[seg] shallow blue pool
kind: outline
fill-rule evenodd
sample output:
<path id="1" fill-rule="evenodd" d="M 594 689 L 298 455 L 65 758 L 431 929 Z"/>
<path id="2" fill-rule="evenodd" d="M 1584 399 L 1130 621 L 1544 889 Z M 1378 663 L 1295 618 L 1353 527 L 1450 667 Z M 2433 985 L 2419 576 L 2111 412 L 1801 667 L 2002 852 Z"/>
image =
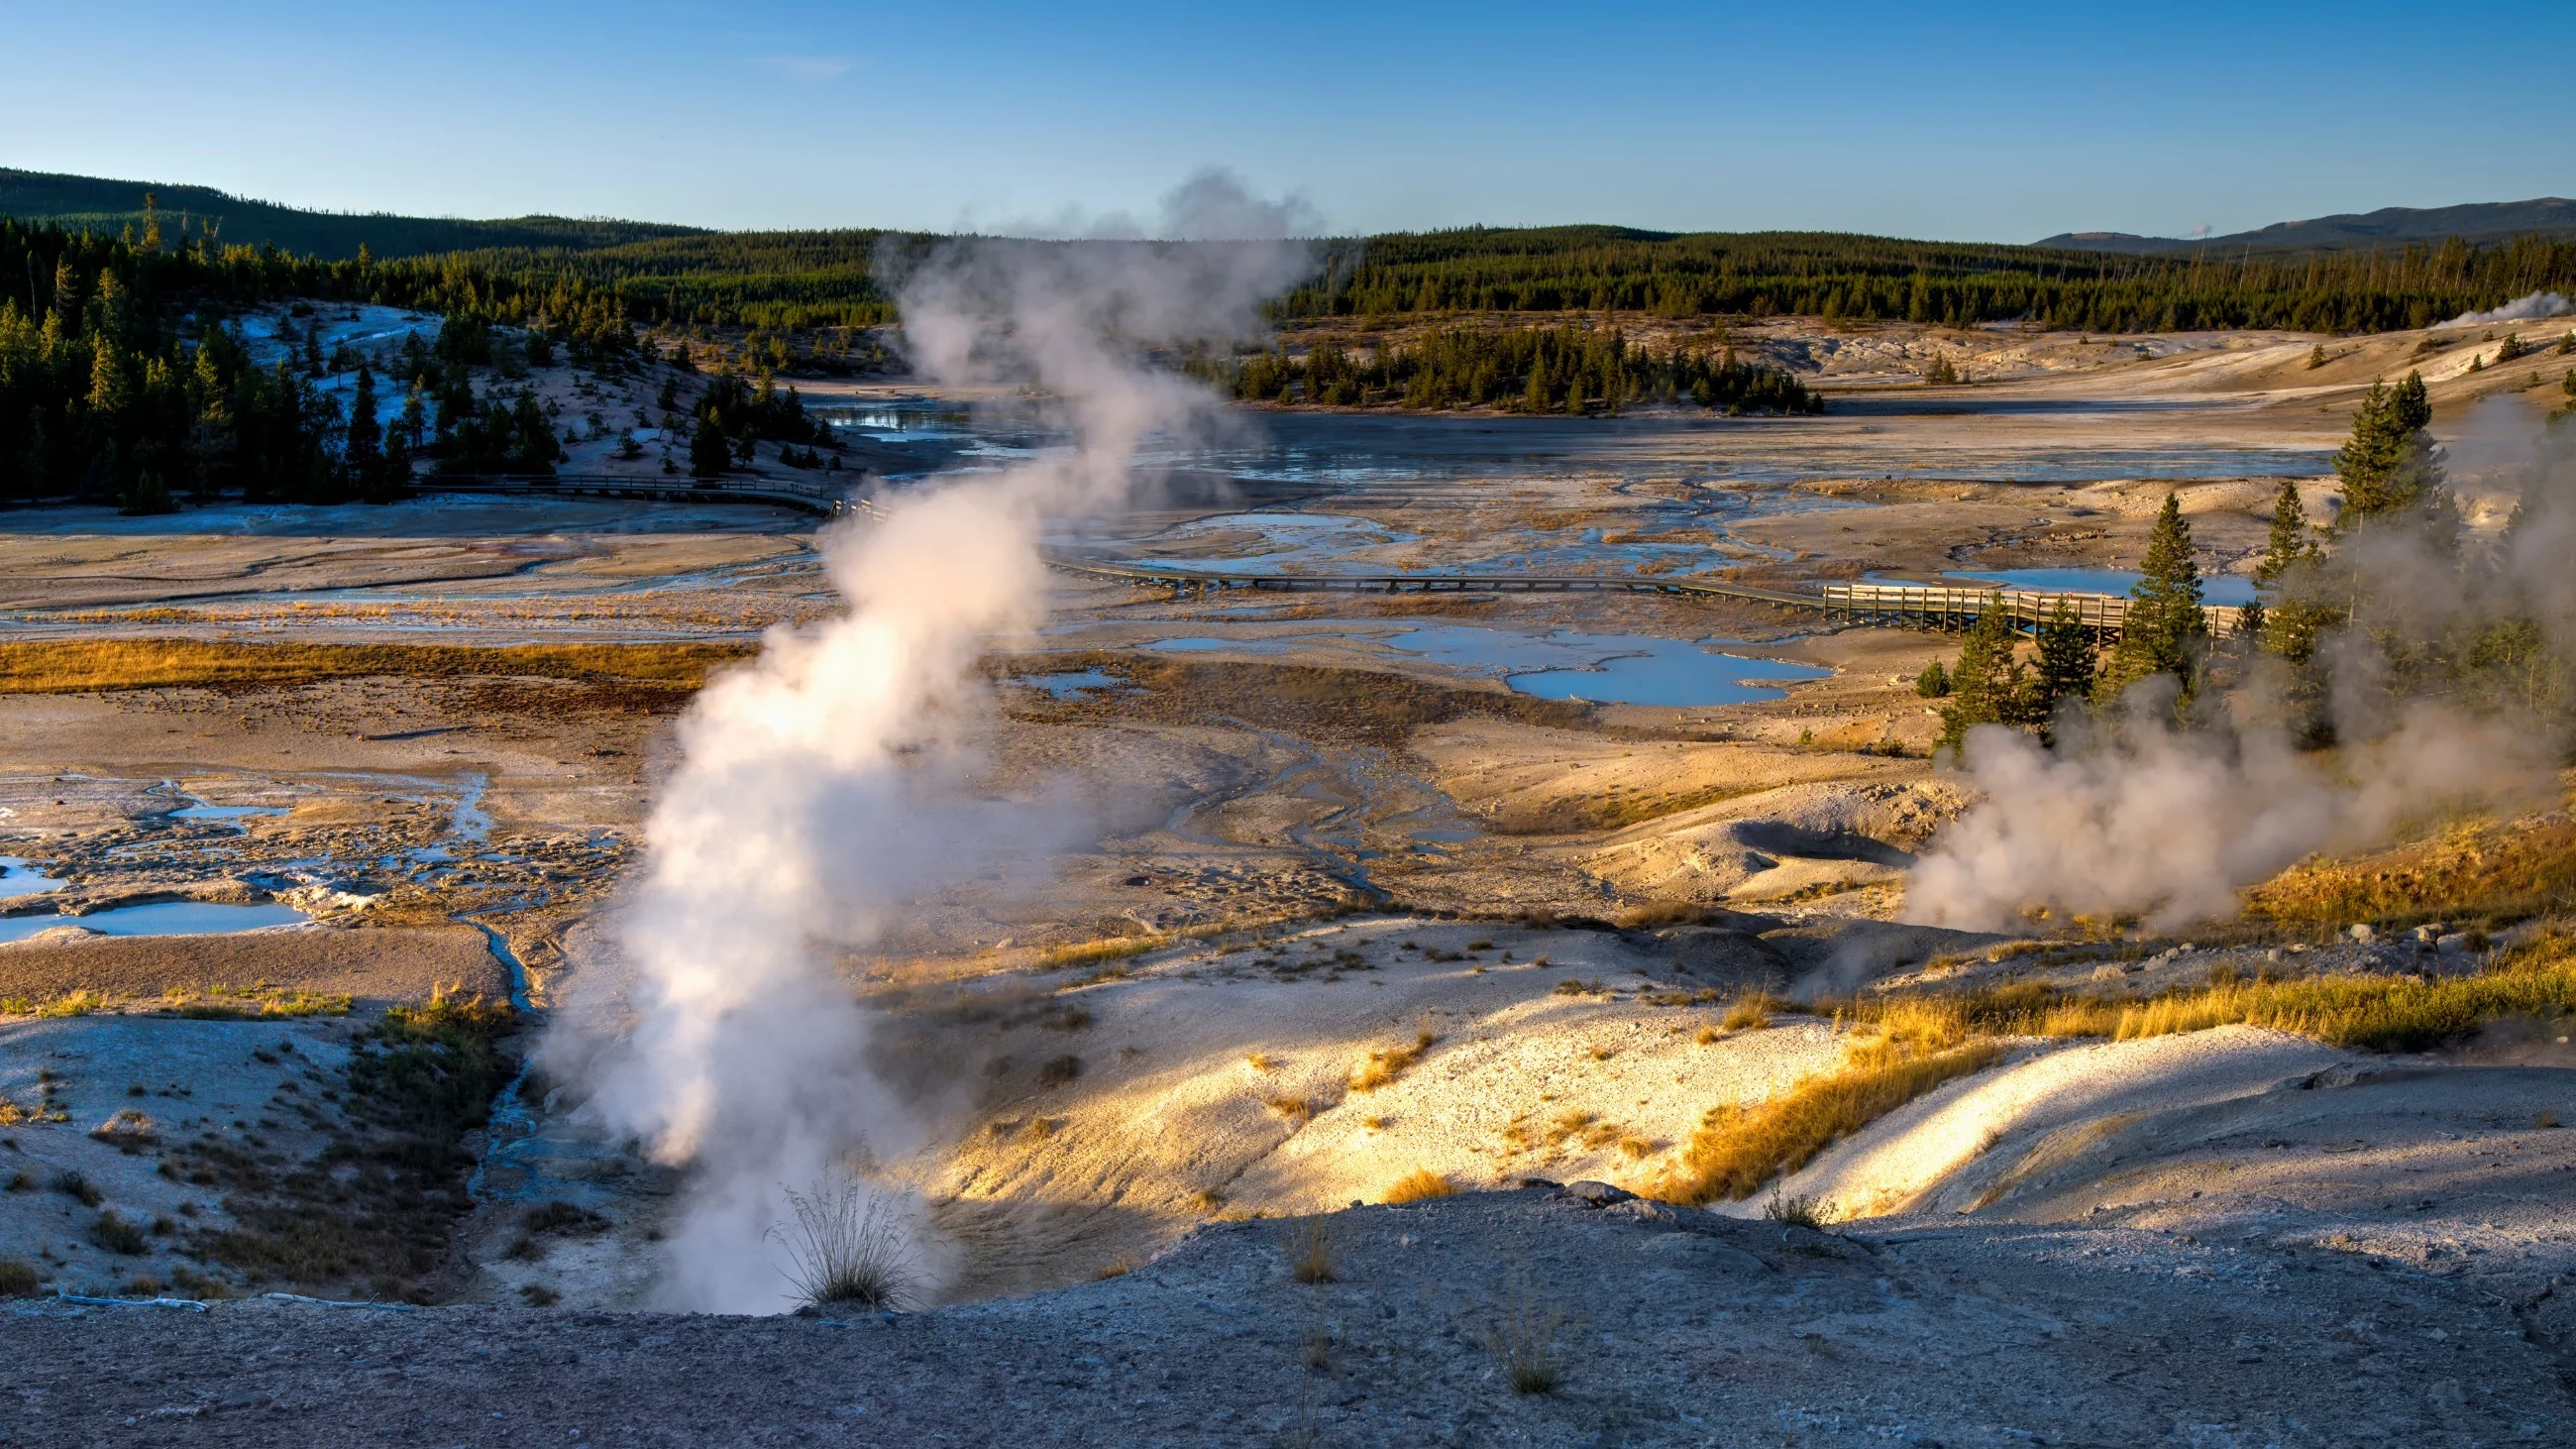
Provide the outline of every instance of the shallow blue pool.
<path id="1" fill-rule="evenodd" d="M 244 905 L 183 902 L 153 903 L 72 916 L 50 913 L 0 918 L 0 942 L 19 941 L 57 926 L 74 926 L 108 935 L 139 936 L 227 933 L 306 922 L 308 914 L 277 903 Z"/>

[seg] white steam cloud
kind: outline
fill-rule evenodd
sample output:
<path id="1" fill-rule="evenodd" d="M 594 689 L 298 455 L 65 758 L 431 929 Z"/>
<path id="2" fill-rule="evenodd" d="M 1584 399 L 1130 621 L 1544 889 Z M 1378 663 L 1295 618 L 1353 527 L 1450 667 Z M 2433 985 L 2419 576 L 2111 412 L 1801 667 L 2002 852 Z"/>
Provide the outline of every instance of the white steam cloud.
<path id="1" fill-rule="evenodd" d="M 2205 708 L 2199 729 L 2172 729 L 2172 680 L 2135 687 L 2112 721 L 2091 729 L 2072 721 L 2054 752 L 2019 733 L 1989 726 L 1969 732 L 1963 758 L 1980 802 L 1937 837 L 1908 882 L 1908 919 L 1968 930 L 2013 930 L 2033 907 L 2057 916 L 2138 914 L 2159 930 L 2234 914 L 2238 892 L 2317 851 L 2344 852 L 2383 843 L 2402 827 L 2450 808 L 2519 806 L 2551 796 L 2564 742 L 2545 684 L 2576 659 L 2576 573 L 2565 565 L 2576 545 L 2576 465 L 2567 440 L 2536 432 L 2524 414 L 2511 441 L 2500 413 L 2476 417 L 2478 470 L 2514 496 L 2520 512 L 2510 528 L 2470 532 L 2455 551 L 2406 526 L 2366 526 L 2339 543 L 2346 562 L 2377 598 L 2365 629 L 2455 648 L 2498 620 L 2534 625 L 2540 640 L 2522 680 L 2477 705 L 2400 694 L 2388 679 L 2384 651 L 2352 630 L 2327 639 L 2327 716 L 2343 746 L 2325 753 L 2298 748 L 2268 681 L 2259 674 L 2235 713 Z"/>
<path id="2" fill-rule="evenodd" d="M 626 998 L 611 1011 L 566 1012 L 545 1048 L 549 1070 L 587 1087 L 586 1119 L 688 1173 L 658 1285 L 666 1307 L 772 1313 L 790 1306 L 784 1250 L 768 1233 L 789 1216 L 784 1194 L 915 1150 L 924 1130 L 865 1062 L 873 1023 L 835 967 L 844 954 L 879 938 L 915 898 L 1072 839 L 1079 815 L 1060 806 L 977 799 L 969 790 L 986 696 L 975 666 L 991 634 L 1029 629 L 1044 613 L 1041 518 L 1109 507 L 1125 494 L 1138 445 L 1211 416 L 1214 396 L 1143 360 L 1140 344 L 1253 336 L 1259 302 L 1295 281 L 1308 263 L 1303 247 L 1276 241 L 1291 219 L 1214 172 L 1178 190 L 1166 208 L 1167 236 L 1224 238 L 1214 244 L 958 242 L 915 261 L 900 286 L 907 341 L 918 372 L 941 382 L 1021 380 L 1062 409 L 1072 448 L 1001 474 L 957 475 L 884 500 L 883 517 L 828 530 L 822 553 L 847 612 L 821 626 L 774 629 L 755 663 L 712 681 L 678 727 L 681 756 L 654 803 L 644 873 L 614 924 Z"/>
<path id="3" fill-rule="evenodd" d="M 2443 326 L 2460 326 L 2550 319 L 2567 314 L 2576 307 L 2566 295 L 2552 291 L 2536 291 L 2489 311 L 2473 311 L 2452 319 Z"/>
<path id="4" fill-rule="evenodd" d="M 2239 736 L 2178 732 L 2163 723 L 2171 696 L 2150 691 L 2131 701 L 2133 714 L 2101 734 L 2052 754 L 2018 733 L 1987 727 L 1971 732 L 1964 754 L 1982 803 L 1941 835 L 1908 887 L 1908 919 L 1962 929 L 2007 931 L 2033 906 L 2058 915 L 2142 914 L 2152 928 L 2169 929 L 2234 914 L 2237 891 L 2317 852 L 2374 844 L 2411 816 L 2456 801 L 2494 802 L 2529 795 L 2547 782 L 2546 764 L 2527 733 L 2431 706 L 2410 707 L 2392 733 L 2326 761 L 2298 751 L 2283 730 L 2261 728 Z"/>

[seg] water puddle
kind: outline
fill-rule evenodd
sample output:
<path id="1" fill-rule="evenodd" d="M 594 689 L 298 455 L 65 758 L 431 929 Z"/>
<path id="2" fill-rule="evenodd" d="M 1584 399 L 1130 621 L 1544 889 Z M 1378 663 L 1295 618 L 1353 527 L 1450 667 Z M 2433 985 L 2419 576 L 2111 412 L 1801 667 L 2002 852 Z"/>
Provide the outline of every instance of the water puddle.
<path id="1" fill-rule="evenodd" d="M 233 821 L 256 816 L 283 816 L 290 813 L 287 809 L 278 807 L 234 806 L 219 806 L 208 804 L 199 804 L 169 812 L 171 819 L 194 820 Z"/>
<path id="2" fill-rule="evenodd" d="M 72 926 L 106 935 L 139 936 L 224 934 L 305 923 L 311 918 L 305 913 L 277 903 L 238 905 L 181 901 L 155 903 L 110 909 L 79 916 L 51 913 L 0 918 L 0 942 L 18 941 L 55 927 Z"/>
<path id="3" fill-rule="evenodd" d="M 1022 687 L 1041 690 L 1060 700 L 1091 693 L 1119 691 L 1130 687 L 1126 681 L 1098 669 L 1016 676 L 1009 682 Z"/>
<path id="4" fill-rule="evenodd" d="M 66 881 L 49 877 L 29 867 L 28 862 L 21 858 L 0 856 L 0 899 L 50 892 L 66 885 Z"/>
<path id="5" fill-rule="evenodd" d="M 1407 655 L 1465 673 L 1501 677 L 1515 691 L 1543 698 L 1601 703 L 1693 707 L 1780 699 L 1787 684 L 1830 676 L 1831 670 L 1815 666 L 1715 652 L 1701 643 L 1649 636 L 1593 634 L 1564 630 L 1535 634 L 1472 625 L 1430 624 L 1387 634 L 1314 630 L 1247 640 L 1187 635 L 1152 641 L 1143 647 L 1165 653 L 1235 652 L 1269 656 L 1323 643 L 1347 642 Z"/>

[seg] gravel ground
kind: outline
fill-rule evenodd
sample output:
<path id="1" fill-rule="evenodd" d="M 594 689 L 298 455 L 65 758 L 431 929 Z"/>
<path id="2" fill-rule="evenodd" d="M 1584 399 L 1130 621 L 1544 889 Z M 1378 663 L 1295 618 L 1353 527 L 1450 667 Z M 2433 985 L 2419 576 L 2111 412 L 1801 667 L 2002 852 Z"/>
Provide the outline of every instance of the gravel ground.
<path id="1" fill-rule="evenodd" d="M 2510 1312 L 2440 1280 L 2333 1252 L 2196 1244 L 2154 1232 L 1984 1226 L 1860 1241 L 1628 1201 L 1605 1207 L 1535 1187 L 1298 1219 L 1214 1225 L 1133 1274 L 1062 1292 L 891 1318 L 753 1319 L 451 1308 L 398 1312 L 263 1301 L 218 1304 L 208 1313 L 26 1302 L 0 1320 L 15 1393 L 0 1402 L 7 1442 L 35 1444 L 1260 1444 L 1926 1444 L 2462 1445 L 2570 1443 L 2576 1419 L 2560 1364 L 2525 1339 Z M 1561 1376 L 1554 1393 L 1514 1393 L 1503 1348 L 1516 1320 Z M 1290 1276 L 1291 1252 L 1316 1223 L 1330 1233 L 1335 1282 L 1303 1285 Z"/>

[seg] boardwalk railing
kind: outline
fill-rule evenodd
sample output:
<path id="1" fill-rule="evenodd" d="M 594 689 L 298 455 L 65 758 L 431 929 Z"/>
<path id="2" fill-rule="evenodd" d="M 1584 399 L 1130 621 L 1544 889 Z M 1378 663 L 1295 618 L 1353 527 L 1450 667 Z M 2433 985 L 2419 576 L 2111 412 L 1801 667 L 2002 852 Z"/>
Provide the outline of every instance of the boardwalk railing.
<path id="1" fill-rule="evenodd" d="M 1865 616 L 1883 616 L 1893 621 L 1927 622 L 1937 627 L 1966 628 L 1989 607 L 2007 610 L 2018 630 L 2031 633 L 2064 602 L 2080 622 L 2101 636 L 2120 634 L 2131 601 L 2121 596 L 2087 592 L 2060 592 L 1862 583 L 1823 585 L 1822 596 L 1825 605 Z M 2242 610 L 2234 606 L 2203 605 L 2211 633 L 2223 636 L 2235 630 Z"/>

